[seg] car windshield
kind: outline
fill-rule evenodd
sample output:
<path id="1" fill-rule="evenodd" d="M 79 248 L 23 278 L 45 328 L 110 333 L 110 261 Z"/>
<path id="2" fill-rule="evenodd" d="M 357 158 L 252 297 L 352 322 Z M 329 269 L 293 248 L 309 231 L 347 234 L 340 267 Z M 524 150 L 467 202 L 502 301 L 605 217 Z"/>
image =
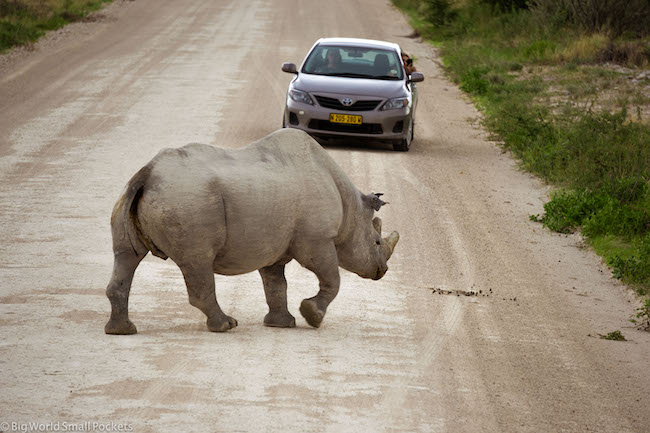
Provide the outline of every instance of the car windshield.
<path id="1" fill-rule="evenodd" d="M 323 45 L 319 45 L 310 54 L 302 70 L 303 73 L 321 75 L 356 78 L 391 80 L 401 80 L 403 76 L 402 67 L 397 52 L 391 50 L 376 48 Z"/>

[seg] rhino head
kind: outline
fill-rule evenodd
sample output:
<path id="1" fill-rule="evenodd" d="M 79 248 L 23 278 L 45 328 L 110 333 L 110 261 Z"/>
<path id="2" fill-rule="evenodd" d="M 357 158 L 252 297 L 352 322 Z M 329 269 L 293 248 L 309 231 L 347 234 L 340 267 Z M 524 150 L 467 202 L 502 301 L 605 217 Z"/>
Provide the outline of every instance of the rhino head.
<path id="1" fill-rule="evenodd" d="M 383 205 L 387 204 L 380 199 L 381 193 L 366 195 L 361 194 L 361 206 L 350 219 L 352 226 L 348 228 L 350 234 L 344 242 L 337 246 L 337 252 L 340 266 L 347 270 L 355 273 L 362 277 L 377 280 L 383 277 L 388 268 L 387 263 L 399 239 L 399 234 L 395 231 L 385 238 L 381 238 L 382 222 L 380 218 L 374 217 L 374 212 L 379 210 Z"/>

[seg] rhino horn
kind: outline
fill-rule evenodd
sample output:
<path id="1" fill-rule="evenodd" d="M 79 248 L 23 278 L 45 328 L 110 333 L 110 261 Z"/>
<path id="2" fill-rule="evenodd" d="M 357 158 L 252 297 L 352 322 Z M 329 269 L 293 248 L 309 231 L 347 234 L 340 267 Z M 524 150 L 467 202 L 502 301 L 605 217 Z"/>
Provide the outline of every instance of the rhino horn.
<path id="1" fill-rule="evenodd" d="M 388 237 L 383 239 L 386 244 L 388 247 L 387 255 L 386 260 L 390 258 L 399 239 L 399 235 L 397 231 L 393 231 Z"/>
<path id="2" fill-rule="evenodd" d="M 372 221 L 374 229 L 381 235 L 382 224 L 382 220 L 378 217 L 375 217 Z"/>

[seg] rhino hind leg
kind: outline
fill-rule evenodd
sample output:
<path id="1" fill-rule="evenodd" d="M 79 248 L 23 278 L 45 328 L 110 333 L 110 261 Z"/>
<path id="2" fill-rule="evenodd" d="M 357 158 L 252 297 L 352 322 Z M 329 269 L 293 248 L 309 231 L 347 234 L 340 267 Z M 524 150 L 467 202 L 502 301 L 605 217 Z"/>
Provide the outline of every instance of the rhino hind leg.
<path id="1" fill-rule="evenodd" d="M 128 313 L 128 301 L 134 273 L 137 267 L 146 254 L 138 254 L 132 249 L 127 249 L 114 254 L 114 264 L 112 276 L 106 290 L 106 294 L 111 304 L 111 315 L 109 320 L 105 326 L 105 333 L 116 335 L 128 335 L 138 333 L 135 325 L 129 320 Z"/>
<path id="2" fill-rule="evenodd" d="M 264 325 L 271 327 L 295 327 L 296 325 L 294 316 L 289 313 L 287 306 L 287 282 L 284 274 L 285 264 L 277 264 L 260 269 L 259 272 L 262 278 L 267 303 L 269 307 L 269 312 L 264 319 Z"/>
<path id="3" fill-rule="evenodd" d="M 186 284 L 188 293 L 189 303 L 203 312 L 207 318 L 207 326 L 210 331 L 215 332 L 225 332 L 237 326 L 238 322 L 233 318 L 223 313 L 216 299 L 215 288 L 214 273 L 210 264 L 205 266 L 179 265 L 183 274 Z"/>
<path id="4" fill-rule="evenodd" d="M 300 307 L 300 312 L 310 326 L 317 328 L 320 327 L 328 306 L 334 299 L 338 293 L 340 282 L 340 276 L 338 266 L 338 259 L 335 246 L 333 242 L 327 243 L 314 242 L 307 245 L 298 246 L 296 249 L 296 259 L 300 264 L 316 274 L 319 281 L 319 291 L 316 296 L 302 300 Z"/>

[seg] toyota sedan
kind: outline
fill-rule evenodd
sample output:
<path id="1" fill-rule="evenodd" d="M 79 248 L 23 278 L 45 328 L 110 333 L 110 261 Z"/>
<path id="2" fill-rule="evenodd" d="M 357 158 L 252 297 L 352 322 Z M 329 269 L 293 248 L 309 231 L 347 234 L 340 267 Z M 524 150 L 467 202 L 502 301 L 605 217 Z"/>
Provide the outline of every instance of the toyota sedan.
<path id="1" fill-rule="evenodd" d="M 282 70 L 296 75 L 289 85 L 282 127 L 300 128 L 313 136 L 322 138 L 349 137 L 378 140 L 391 142 L 395 150 L 408 151 L 414 136 L 415 114 L 417 103 L 417 91 L 415 83 L 424 80 L 423 74 L 417 72 L 407 75 L 401 59 L 401 49 L 397 44 L 372 40 L 345 38 L 323 38 L 314 44 L 299 69 L 292 63 L 283 63 Z"/>

